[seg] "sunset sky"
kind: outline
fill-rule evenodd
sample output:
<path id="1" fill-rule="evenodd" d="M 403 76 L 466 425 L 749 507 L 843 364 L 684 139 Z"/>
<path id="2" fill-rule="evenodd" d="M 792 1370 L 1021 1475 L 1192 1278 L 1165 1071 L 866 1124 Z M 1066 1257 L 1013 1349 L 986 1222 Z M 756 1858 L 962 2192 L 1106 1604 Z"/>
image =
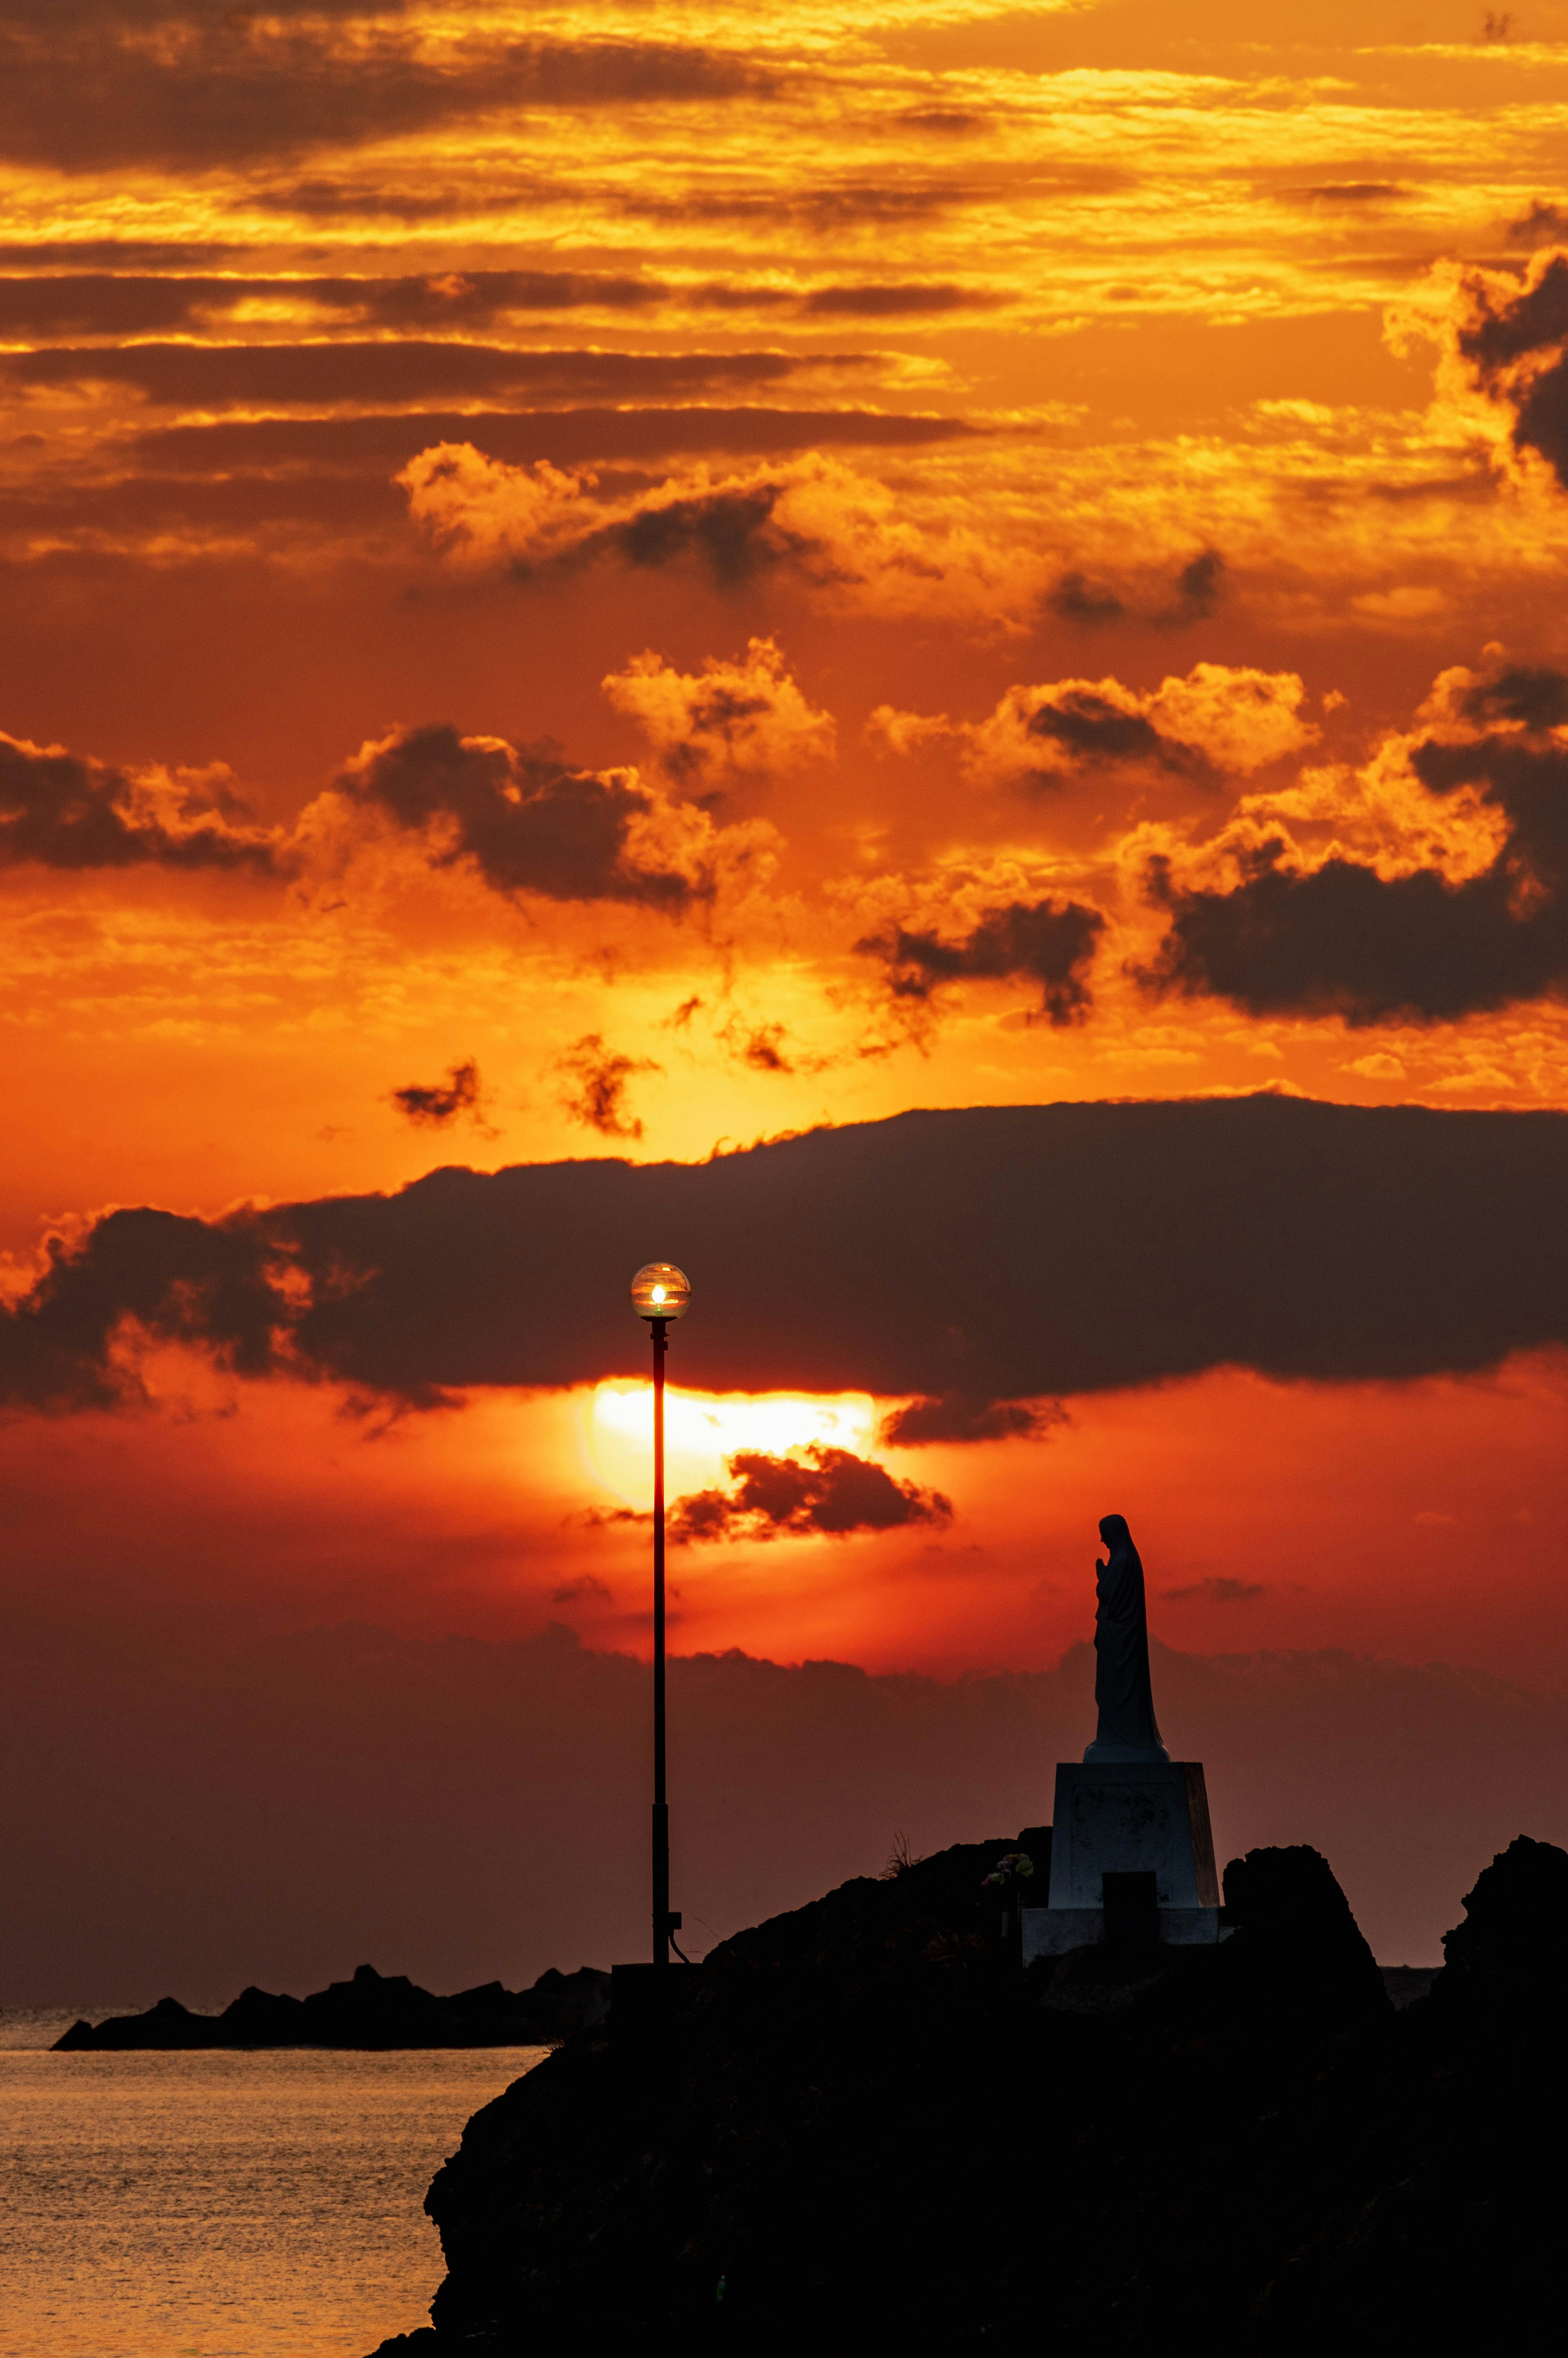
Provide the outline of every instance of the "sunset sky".
<path id="1" fill-rule="evenodd" d="M 1562 1214 L 1568 1172 L 1568 5 L 1322 0 L 1283 36 L 1241 0 L 993 8 L 977 0 L 599 0 L 599 5 L 0 0 L 0 875 L 8 1150 L 0 1160 L 4 1677 L 25 1709 L 27 1931 L 0 1995 L 111 2000 L 265 1976 L 260 1931 L 216 1935 L 215 1861 L 265 1855 L 278 1977 L 383 1965 L 504 1977 L 635 1939 L 640 1905 L 557 1899 L 560 1856 L 470 1943 L 421 1948 L 437 1885 L 410 1869 L 404 1914 L 267 1810 L 273 1765 L 370 1705 L 277 1664 L 347 1623 L 482 1682 L 528 1646 L 527 1711 L 572 1713 L 537 1664 L 590 1661 L 632 1733 L 630 1787 L 587 1788 L 542 1737 L 529 1771 L 581 1845 L 641 1841 L 640 1688 L 614 1683 L 648 1642 L 645 1344 L 624 1292 L 641 1260 L 678 1260 L 695 1301 L 672 1346 L 673 1643 L 733 1661 L 707 1772 L 755 1794 L 741 1656 L 925 1681 L 918 1801 L 849 1769 L 813 1803 L 832 1827 L 755 1876 L 741 1803 L 685 1861 L 737 1912 L 805 1898 L 824 1873 L 877 1870 L 894 1829 L 951 1840 L 1049 1816 L 1051 1768 L 1094 1732 L 1084 1665 L 1098 1515 L 1125 1511 L 1144 1554 L 1173 1751 L 1209 1750 L 1217 1841 L 1314 1839 L 1313 1758 L 1347 1852 L 1378 1823 L 1379 1744 L 1469 1728 L 1448 1801 L 1406 1779 L 1390 1840 L 1431 1862 L 1376 1936 L 1425 1954 L 1498 1842 L 1568 1834 L 1568 1301 Z M 980 1771 L 973 1697 L 1040 1677 L 1039 1773 Z M 1256 1769 L 1212 1683 L 1226 1662 L 1325 1734 Z M 147 1823 L 209 1776 L 231 1796 L 180 1869 L 148 1866 Z M 124 1940 L 81 1912 L 90 1829 L 118 1807 Z M 484 1710 L 452 1704 L 440 1775 L 482 1774 Z M 222 1697 L 241 1692 L 277 1715 L 236 1768 Z M 964 1816 L 932 1762 L 965 1747 Z M 804 1743 L 815 1689 L 777 1708 Z"/>

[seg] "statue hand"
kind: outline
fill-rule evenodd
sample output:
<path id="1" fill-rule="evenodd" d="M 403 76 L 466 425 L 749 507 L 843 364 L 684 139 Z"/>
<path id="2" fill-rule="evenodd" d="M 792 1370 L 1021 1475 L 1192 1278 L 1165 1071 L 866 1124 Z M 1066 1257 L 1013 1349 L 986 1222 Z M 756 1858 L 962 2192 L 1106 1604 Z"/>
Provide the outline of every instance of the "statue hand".
<path id="1" fill-rule="evenodd" d="M 1097 1558 L 1096 1564 L 1097 1575 L 1104 1575 L 1108 1569 L 1108 1563 L 1104 1561 Z"/>

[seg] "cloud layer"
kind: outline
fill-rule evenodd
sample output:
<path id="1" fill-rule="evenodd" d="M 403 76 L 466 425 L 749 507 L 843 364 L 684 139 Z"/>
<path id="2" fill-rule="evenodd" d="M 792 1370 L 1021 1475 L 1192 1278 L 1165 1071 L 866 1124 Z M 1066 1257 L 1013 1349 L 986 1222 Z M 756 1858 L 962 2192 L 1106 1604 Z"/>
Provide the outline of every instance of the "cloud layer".
<path id="1" fill-rule="evenodd" d="M 397 0 L 391 5 L 269 6 L 265 16 L 187 6 L 10 9 L 0 44 L 0 157 L 76 174 L 136 166 L 189 169 L 347 146 L 524 106 L 585 109 L 765 95 L 769 79 L 750 59 L 711 53 L 699 45 L 643 40 L 511 39 L 472 27 L 456 46 Z"/>
<path id="2" fill-rule="evenodd" d="M 189 2003 L 224 2003 L 249 1981 L 301 1991 L 344 1974 L 363 1956 L 441 1990 L 637 1953 L 646 1877 L 646 1669 L 624 1655 L 589 1651 L 559 1627 L 517 1642 L 417 1641 L 361 1625 L 275 1639 L 211 1668 L 184 1670 L 166 1654 L 133 1671 L 70 1650 L 8 1658 L 0 1673 L 16 1760 L 4 1830 L 6 1986 L 21 2002 L 142 2004 L 172 1990 Z M 734 1651 L 673 1660 L 669 1678 L 676 1895 L 698 1949 L 856 1874 L 879 1873 L 899 1832 L 918 1854 L 1048 1821 L 1054 1761 L 1076 1758 L 1093 1729 L 1093 1657 L 1080 1645 L 1056 1668 L 940 1682 L 817 1660 L 792 1667 Z M 1330 1651 L 1200 1657 L 1155 1648 L 1154 1678 L 1162 1725 L 1184 1756 L 1204 1759 L 1221 1861 L 1256 1844 L 1310 1840 L 1328 1855 L 1381 1960 L 1431 1963 L 1478 1868 L 1519 1831 L 1561 1842 L 1568 1736 L 1562 1704 L 1437 1664 L 1418 1670 Z M 167 1840 L 167 1796 L 182 1795 L 181 1841 Z"/>
<path id="3" fill-rule="evenodd" d="M 214 1223 L 149 1210 L 114 1212 L 66 1248 L 0 1326 L 5 1396 L 21 1404 L 133 1398 L 136 1334 L 195 1342 L 237 1370 L 312 1375 L 419 1402 L 475 1384 L 574 1385 L 639 1367 L 623 1299 L 626 1276 L 655 1248 L 692 1274 L 697 1305 L 680 1331 L 682 1378 L 701 1389 L 962 1396 L 974 1439 L 988 1437 L 979 1406 L 1136 1385 L 1234 1363 L 1287 1379 L 1397 1379 L 1491 1366 L 1510 1352 L 1568 1340 L 1568 1249 L 1559 1211 L 1568 1176 L 1568 1117 L 1345 1109 L 1265 1097 L 1241 1101 L 977 1109 L 820 1131 L 695 1165 L 596 1163 L 438 1172 L 398 1194 L 271 1207 Z"/>

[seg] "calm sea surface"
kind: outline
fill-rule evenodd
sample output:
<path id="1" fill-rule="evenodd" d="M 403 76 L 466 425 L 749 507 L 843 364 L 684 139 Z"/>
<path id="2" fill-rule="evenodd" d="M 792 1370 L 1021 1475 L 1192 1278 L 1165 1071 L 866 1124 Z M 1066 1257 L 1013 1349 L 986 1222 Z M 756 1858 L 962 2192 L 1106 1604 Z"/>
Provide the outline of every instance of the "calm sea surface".
<path id="1" fill-rule="evenodd" d="M 427 2304 L 443 2273 L 438 2237 L 420 2207 L 429 2180 L 473 2112 L 544 2057 L 538 2048 L 442 2051 L 54 2055 L 45 2050 L 74 2016 L 0 2010 L 0 2351 L 5 2358 L 362 2358 L 383 2337 L 427 2322 Z"/>

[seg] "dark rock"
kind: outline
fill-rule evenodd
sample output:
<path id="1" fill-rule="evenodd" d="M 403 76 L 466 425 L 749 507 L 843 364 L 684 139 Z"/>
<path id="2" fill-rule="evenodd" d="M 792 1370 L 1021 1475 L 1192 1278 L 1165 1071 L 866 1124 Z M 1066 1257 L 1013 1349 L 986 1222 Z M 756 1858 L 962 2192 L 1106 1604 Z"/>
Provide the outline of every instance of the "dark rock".
<path id="1" fill-rule="evenodd" d="M 546 1970 L 521 1999 L 507 1998 L 507 2004 L 515 2008 L 520 2003 L 530 2017 L 550 2038 L 562 2037 L 603 2023 L 610 2010 L 610 1974 L 593 1968 L 580 1967 L 568 1975 L 553 1967 Z M 448 2002 L 456 2007 L 483 1994 L 471 1991 Z M 499 1985 L 491 1985 L 490 1989 L 499 1991 Z"/>
<path id="2" fill-rule="evenodd" d="M 1562 2108 L 1564 2057 L 1548 1977 L 1509 2013 L 1513 2069 L 1475 2045 L 1463 2006 L 1431 1997 L 1396 2014 L 1327 1863 L 1309 1848 L 1252 1852 L 1227 1871 L 1231 1935 L 1218 1949 L 1076 1953 L 1017 1971 L 1001 1948 L 982 1877 L 1009 1843 L 957 1846 L 880 1881 L 860 1880 L 723 1943 L 697 1968 L 659 1972 L 660 2007 L 581 2033 L 475 2116 L 427 2196 L 449 2268 L 433 2306 L 434 2337 L 384 2345 L 463 2358 L 519 2358 L 640 2334 L 714 2350 L 1003 2347 L 1040 2334 L 1111 2353 L 1142 2351 L 1186 2318 L 1220 2351 L 1305 2353 L 1331 2339 L 1448 2347 L 1458 2331 L 1495 2342 L 1555 2301 L 1554 2179 L 1539 2169 L 1535 2130 Z M 1477 1882 L 1444 1971 L 1470 1988 L 1522 1987 L 1520 1959 L 1545 1959 L 1568 1858 L 1519 1844 Z"/>
<path id="3" fill-rule="evenodd" d="M 1558 2115 L 1568 2090 L 1568 2050 L 1556 2000 L 1563 1938 L 1568 1931 L 1568 1854 L 1521 1836 L 1485 1869 L 1465 1901 L 1465 1920 L 1444 1937 L 1445 1963 L 1402 2011 L 1384 2068 L 1343 2104 L 1345 2145 L 1355 2141 L 1372 2168 L 1356 2171 L 1340 2153 L 1323 2156 L 1324 2216 L 1282 2259 L 1254 2307 L 1254 2346 L 1304 2356 L 1354 2318 L 1359 2337 L 1405 2347 L 1489 2346 L 1518 2334 L 1547 2300 L 1544 2259 L 1555 2250 L 1561 2208 L 1554 2171 L 1542 2167 L 1540 2125 Z"/>
<path id="4" fill-rule="evenodd" d="M 1385 1990 L 1392 2006 L 1400 2010 L 1428 1995 L 1439 1967 L 1416 1967 L 1401 1965 L 1379 1967 Z"/>
<path id="5" fill-rule="evenodd" d="M 1049 2010 L 1094 2017 L 1123 2014 L 1161 1987 L 1169 1974 L 1179 1969 L 1168 1953 L 1152 1942 L 1145 1947 L 1115 1948 L 1100 1945 L 1067 1952 L 1037 1970 L 1042 1987 L 1041 2004 Z"/>
<path id="6" fill-rule="evenodd" d="M 193 2015 L 174 1997 L 165 1997 L 142 2015 L 112 2018 L 95 2027 L 79 2019 L 54 2045 L 57 2051 L 101 2050 L 178 2050 L 201 2048 L 222 2043 L 212 2035 L 217 2028 L 213 2018 Z"/>
<path id="7" fill-rule="evenodd" d="M 287 1995 L 273 1995 L 251 1985 L 228 2006 L 218 2019 L 224 2035 L 224 2044 L 246 2048 L 265 2048 L 307 2044 L 305 2003 Z"/>
<path id="8" fill-rule="evenodd" d="M 528 1992 L 511 1993 L 496 1981 L 448 1997 L 435 1996 L 402 1975 L 383 1976 L 366 1963 L 351 1976 L 302 2000 L 249 1987 L 218 2017 L 196 2017 L 170 1997 L 141 2016 L 114 2017 L 95 2027 L 78 2021 L 55 2045 L 61 2050 L 118 2050 L 140 2049 L 309 2047 L 367 2050 L 547 2044 L 604 2020 L 609 2006 L 610 1975 L 585 1966 L 568 1976 L 549 1968 Z"/>
<path id="9" fill-rule="evenodd" d="M 1433 2002 L 1444 2007 L 1496 2013 L 1517 2003 L 1538 2006 L 1546 1991 L 1560 1984 L 1564 1949 L 1568 1942 L 1568 1854 L 1553 1845 L 1519 1835 L 1483 1870 L 1463 1904 L 1466 1914 L 1461 1923 L 1444 1936 L 1444 1965 L 1433 1985 Z"/>
<path id="10" fill-rule="evenodd" d="M 1326 1860 L 1309 1845 L 1254 1849 L 1226 1866 L 1223 1880 L 1226 1920 L 1232 1931 L 1219 1952 L 1219 2003 L 1236 2012 L 1276 2017 L 1285 2009 L 1323 2033 L 1386 2017 L 1390 2002 L 1379 1970 Z"/>
<path id="11" fill-rule="evenodd" d="M 441 2046 L 466 2042 L 453 2038 L 454 2024 L 442 2000 L 417 1987 L 405 1975 L 382 1976 L 370 1964 L 361 1964 L 351 1980 L 334 1983 L 303 2000 L 307 2040 L 312 2045 L 346 2048 L 392 2048 Z"/>

